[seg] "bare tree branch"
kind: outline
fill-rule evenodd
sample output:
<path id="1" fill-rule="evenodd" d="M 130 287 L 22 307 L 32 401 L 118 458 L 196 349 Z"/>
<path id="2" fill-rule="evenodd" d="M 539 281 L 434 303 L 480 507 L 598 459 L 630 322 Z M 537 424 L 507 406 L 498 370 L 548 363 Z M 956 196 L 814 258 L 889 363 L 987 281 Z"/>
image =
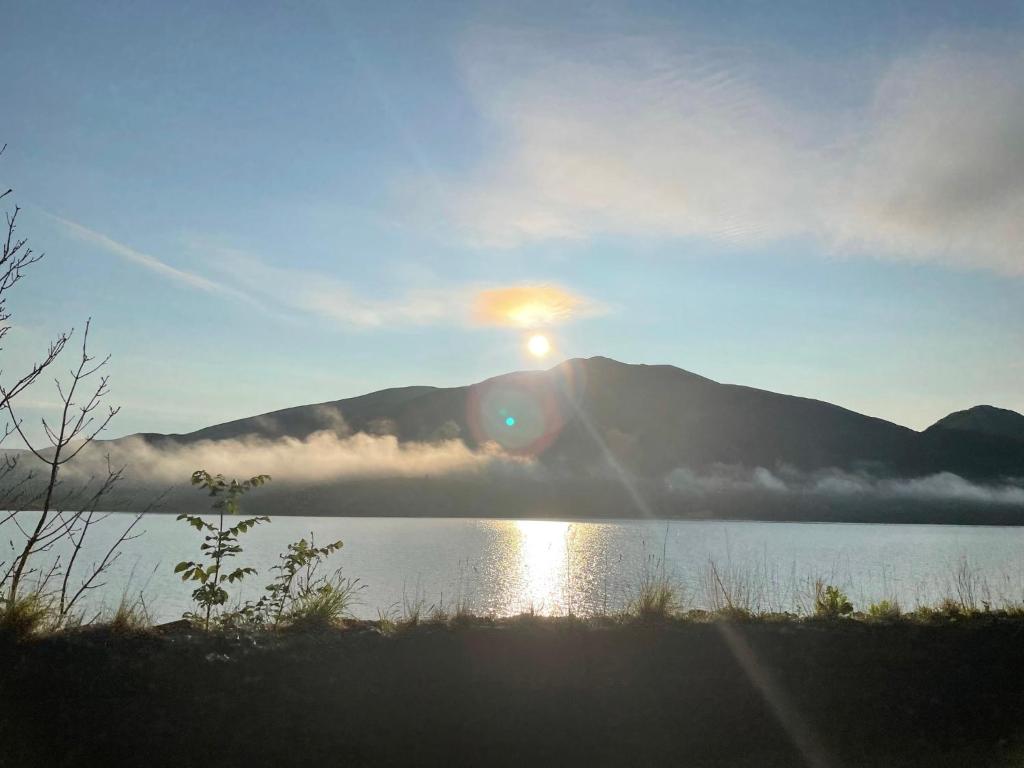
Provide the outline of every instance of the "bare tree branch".
<path id="1" fill-rule="evenodd" d="M 0 525 L 12 524 L 21 535 L 16 549 L 12 539 L 13 559 L 3 561 L 0 586 L 9 605 L 14 603 L 27 576 L 36 576 L 39 591 L 59 577 L 59 607 L 62 620 L 84 593 L 98 585 L 97 579 L 117 560 L 119 548 L 132 537 L 140 516 L 136 516 L 97 563 L 93 564 L 78 588 L 72 593 L 71 581 L 90 531 L 108 516 L 97 507 L 122 476 L 124 468 L 113 469 L 108 462 L 106 478 L 84 502 L 61 489 L 61 468 L 74 459 L 106 429 L 120 408 L 109 407 L 102 415 L 99 410 L 109 392 L 109 377 L 101 373 L 110 360 L 109 355 L 98 360 L 88 349 L 91 320 L 86 321 L 78 360 L 65 381 L 54 379 L 60 401 L 59 420 L 40 419 L 48 448 L 33 443 L 16 411 L 14 400 L 49 368 L 65 350 L 74 330 L 63 332 L 51 341 L 44 356 L 10 384 L 3 383 L 0 371 L 0 410 L 6 410 L 11 422 L 5 426 L 0 442 L 17 433 L 31 456 L 47 467 L 42 490 L 34 492 L 36 473 L 30 472 L 5 490 L 8 511 L 0 521 Z M 16 204 L 5 216 L 6 230 L 0 232 L 0 343 L 10 329 L 6 295 L 41 258 L 17 232 L 20 209 Z M 53 558 L 48 567 L 41 570 L 35 560 L 41 554 L 59 551 L 54 547 L 66 541 L 71 546 L 66 561 L 60 554 Z M 0 478 L 12 477 L 17 460 L 4 453 L 0 468 Z M 21 513 L 33 508 L 38 516 L 23 526 Z M 83 389 L 89 394 L 77 401 Z"/>

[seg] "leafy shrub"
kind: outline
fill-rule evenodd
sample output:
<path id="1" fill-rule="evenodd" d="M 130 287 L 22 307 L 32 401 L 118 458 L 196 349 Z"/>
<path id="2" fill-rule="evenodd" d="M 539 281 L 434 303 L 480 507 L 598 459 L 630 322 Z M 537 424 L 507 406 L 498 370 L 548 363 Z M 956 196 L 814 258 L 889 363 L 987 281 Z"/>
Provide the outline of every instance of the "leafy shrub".
<path id="1" fill-rule="evenodd" d="M 815 597 L 814 612 L 816 616 L 826 618 L 836 618 L 852 614 L 853 606 L 846 594 L 842 592 L 839 588 L 832 585 L 826 585 L 819 580 L 815 585 Z"/>
<path id="2" fill-rule="evenodd" d="M 343 547 L 343 542 L 339 540 L 322 547 L 316 547 L 312 532 L 309 541 L 303 538 L 297 542 L 287 545 L 286 552 L 280 555 L 281 564 L 271 568 L 278 572 L 273 582 L 265 588 L 267 594 L 253 608 L 267 616 L 267 623 L 277 626 L 292 604 L 298 601 L 307 600 L 317 583 L 315 576 L 316 570 L 323 560 Z M 330 585 L 320 584 L 320 589 Z"/>

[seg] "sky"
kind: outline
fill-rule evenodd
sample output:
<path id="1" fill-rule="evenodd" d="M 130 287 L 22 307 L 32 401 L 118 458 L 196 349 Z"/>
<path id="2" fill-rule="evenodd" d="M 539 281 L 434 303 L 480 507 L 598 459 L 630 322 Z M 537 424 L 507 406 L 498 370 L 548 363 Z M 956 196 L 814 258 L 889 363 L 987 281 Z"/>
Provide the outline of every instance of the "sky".
<path id="1" fill-rule="evenodd" d="M 684 3 L 155 3 L 18 3 L 5 9 L 0 120 L 0 184 L 21 207 L 20 230 L 45 257 L 10 296 L 13 326 L 2 353 L 4 377 L 23 369 L 58 331 L 92 322 L 91 349 L 110 354 L 111 403 L 123 406 L 107 435 L 185 431 L 270 410 L 411 384 L 460 385 L 516 369 L 548 367 L 567 357 L 606 355 L 626 362 L 672 364 L 714 379 L 820 399 L 920 429 L 948 413 L 982 403 L 1024 409 L 1024 2 L 765 3 L 716 1 Z M 56 398 L 48 381 L 21 397 L 26 421 L 49 412 Z M 526 339 L 544 333 L 553 347 L 544 359 L 528 354 Z"/>

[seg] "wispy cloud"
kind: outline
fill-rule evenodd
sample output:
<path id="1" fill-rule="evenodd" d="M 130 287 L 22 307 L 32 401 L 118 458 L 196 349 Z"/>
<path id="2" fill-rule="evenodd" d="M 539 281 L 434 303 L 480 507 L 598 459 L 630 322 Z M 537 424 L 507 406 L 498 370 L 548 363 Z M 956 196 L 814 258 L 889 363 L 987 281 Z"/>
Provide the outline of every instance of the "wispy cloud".
<path id="1" fill-rule="evenodd" d="M 909 258 L 936 259 L 964 266 L 980 266 L 1011 274 L 1024 274 L 1024 52 L 943 46 L 898 60 L 880 81 L 855 155 L 850 157 L 844 170 L 845 190 L 836 198 L 830 228 L 842 242 Z"/>
<path id="2" fill-rule="evenodd" d="M 221 247 L 205 246 L 217 255 L 212 260 L 248 292 L 285 309 L 329 321 L 341 327 L 361 329 L 402 328 L 432 325 L 469 327 L 482 325 L 514 327 L 553 325 L 601 313 L 604 307 L 594 300 L 551 283 L 521 284 L 509 286 L 483 286 L 471 283 L 431 283 L 429 287 L 401 288 L 386 295 L 369 295 L 365 289 L 320 272 L 274 266 L 245 252 Z"/>
<path id="3" fill-rule="evenodd" d="M 230 289 L 195 273 L 176 268 L 157 258 L 115 240 L 106 235 L 69 220 L 44 211 L 44 215 L 59 225 L 63 230 L 76 239 L 90 244 L 154 272 L 162 276 L 200 290 L 212 293 L 236 293 Z"/>
<path id="4" fill-rule="evenodd" d="M 464 49 L 465 78 L 485 120 L 501 138 L 491 156 L 467 175 L 450 179 L 450 219 L 473 243 L 507 247 L 544 239 L 582 239 L 601 234 L 711 238 L 746 247 L 792 237 L 811 237 L 831 251 L 864 252 L 889 258 L 931 260 L 1016 274 L 1024 270 L 1024 53 L 993 41 L 946 41 L 891 61 L 881 76 L 861 73 L 871 97 L 856 108 L 828 106 L 828 94 L 800 102 L 764 85 L 756 67 L 734 55 L 679 46 L 653 36 L 593 39 L 574 47 L 553 46 L 546 37 L 484 33 Z"/>
<path id="5" fill-rule="evenodd" d="M 477 325 L 519 326 L 550 325 L 596 313 L 601 307 L 592 300 L 551 284 L 520 285 L 505 287 L 483 287 L 467 284 L 458 284 L 400 291 L 391 296 L 372 297 L 349 283 L 320 272 L 274 266 L 245 252 L 198 241 L 188 247 L 203 252 L 219 271 L 230 278 L 230 284 L 217 282 L 195 273 L 176 268 L 159 259 L 73 221 L 43 212 L 72 236 L 171 280 L 205 292 L 228 295 L 250 304 L 295 312 L 329 321 L 340 327 L 362 329 L 395 328 L 434 325 L 468 326 Z"/>

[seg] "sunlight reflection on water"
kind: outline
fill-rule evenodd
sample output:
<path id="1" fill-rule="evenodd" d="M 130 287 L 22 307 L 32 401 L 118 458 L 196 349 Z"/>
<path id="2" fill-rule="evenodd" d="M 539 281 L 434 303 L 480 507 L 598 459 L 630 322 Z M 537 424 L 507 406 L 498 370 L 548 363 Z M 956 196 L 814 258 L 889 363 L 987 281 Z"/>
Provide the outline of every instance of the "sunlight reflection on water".
<path id="1" fill-rule="evenodd" d="M 514 551 L 509 562 L 515 562 L 520 572 L 520 585 L 517 591 L 522 610 L 559 613 L 565 612 L 567 600 L 568 535 L 572 526 L 568 522 L 548 521 L 514 521 L 514 534 L 509 536 L 510 548 Z"/>

